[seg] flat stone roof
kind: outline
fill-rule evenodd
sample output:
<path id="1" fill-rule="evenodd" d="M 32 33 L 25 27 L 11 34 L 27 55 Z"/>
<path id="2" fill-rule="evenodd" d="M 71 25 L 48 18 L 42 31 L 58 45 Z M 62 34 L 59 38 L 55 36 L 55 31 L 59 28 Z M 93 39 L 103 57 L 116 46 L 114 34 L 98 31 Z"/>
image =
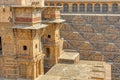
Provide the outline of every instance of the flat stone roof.
<path id="1" fill-rule="evenodd" d="M 59 58 L 60 59 L 73 60 L 75 60 L 76 57 L 80 55 L 79 54 L 78 52 L 65 52 L 61 54 Z"/>
<path id="2" fill-rule="evenodd" d="M 21 25 L 23 24 L 19 25 L 21 24 L 17 24 L 15 25 L 11 28 L 16 29 L 29 29 L 34 30 L 41 29 L 46 27 L 48 26 L 44 24 L 40 24 L 30 25 Z"/>
<path id="3" fill-rule="evenodd" d="M 59 76 L 62 78 L 59 80 L 93 80 L 100 79 L 107 80 L 111 80 L 111 74 L 110 76 L 111 72 L 111 65 L 110 65 L 106 63 L 101 61 L 102 62 L 98 61 L 80 61 L 80 63 L 78 64 L 57 64 L 48 71 L 45 75 L 50 76 Z"/>

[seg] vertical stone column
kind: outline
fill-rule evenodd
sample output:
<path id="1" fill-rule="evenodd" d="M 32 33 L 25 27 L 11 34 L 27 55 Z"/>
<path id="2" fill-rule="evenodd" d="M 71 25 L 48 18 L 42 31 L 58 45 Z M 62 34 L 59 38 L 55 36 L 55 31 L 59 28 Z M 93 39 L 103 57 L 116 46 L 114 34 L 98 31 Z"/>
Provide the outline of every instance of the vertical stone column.
<path id="1" fill-rule="evenodd" d="M 79 13 L 79 3 L 77 3 L 77 13 Z"/>
<path id="2" fill-rule="evenodd" d="M 72 13 L 72 3 L 67 4 L 69 5 L 69 12 Z"/>
<path id="3" fill-rule="evenodd" d="M 100 13 L 102 13 L 102 8 L 103 4 L 101 2 L 100 4 Z"/>
<path id="4" fill-rule="evenodd" d="M 45 59 L 40 60 L 40 66 L 41 74 L 44 74 L 44 65 L 43 61 Z"/>
<path id="5" fill-rule="evenodd" d="M 57 3 L 54 2 L 54 6 L 57 6 Z"/>
<path id="6" fill-rule="evenodd" d="M 94 14 L 95 10 L 95 3 L 93 3 L 92 6 L 93 7 L 92 11 Z"/>
<path id="7" fill-rule="evenodd" d="M 36 67 L 36 63 L 34 61 L 33 66 L 34 64 L 33 71 L 34 69 L 33 75 L 34 73 L 33 78 L 34 80 L 36 77 L 36 70 L 37 72 Z"/>
<path id="8" fill-rule="evenodd" d="M 109 3 L 108 6 L 108 13 L 112 13 L 112 3 Z"/>
<path id="9" fill-rule="evenodd" d="M 120 2 L 118 5 L 118 13 L 120 13 Z"/>
<path id="10" fill-rule="evenodd" d="M 85 13 L 87 13 L 87 3 L 85 3 Z"/>
<path id="11" fill-rule="evenodd" d="M 61 9 L 60 11 L 63 13 L 63 11 L 64 3 L 61 3 L 62 8 Z"/>
<path id="12" fill-rule="evenodd" d="M 39 74 L 39 62 L 37 60 L 36 65 L 36 75 L 38 78 Z"/>
<path id="13" fill-rule="evenodd" d="M 40 60 L 38 66 L 39 64 L 39 75 L 41 75 L 41 63 Z"/>

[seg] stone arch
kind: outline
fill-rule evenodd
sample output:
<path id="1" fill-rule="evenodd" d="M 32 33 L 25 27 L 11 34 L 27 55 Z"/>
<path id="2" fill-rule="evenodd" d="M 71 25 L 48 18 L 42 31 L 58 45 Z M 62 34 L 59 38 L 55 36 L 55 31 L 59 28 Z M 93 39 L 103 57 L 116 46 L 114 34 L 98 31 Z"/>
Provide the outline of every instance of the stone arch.
<path id="1" fill-rule="evenodd" d="M 100 4 L 95 4 L 94 12 L 100 12 Z"/>
<path id="2" fill-rule="evenodd" d="M 68 4 L 64 4 L 63 7 L 63 12 L 68 12 L 69 10 L 69 5 Z"/>
<path id="3" fill-rule="evenodd" d="M 62 6 L 62 4 L 60 3 L 55 4 L 58 6 Z"/>
<path id="4" fill-rule="evenodd" d="M 55 4 L 54 3 L 50 3 L 50 6 L 54 6 Z"/>
<path id="5" fill-rule="evenodd" d="M 77 4 L 73 4 L 72 7 L 72 12 L 77 12 L 78 11 L 78 7 Z"/>
<path id="6" fill-rule="evenodd" d="M 118 10 L 118 4 L 114 3 L 112 6 L 112 12 L 117 12 Z"/>
<path id="7" fill-rule="evenodd" d="M 92 12 L 93 6 L 93 5 L 89 3 L 88 5 L 87 3 L 87 12 Z"/>
<path id="8" fill-rule="evenodd" d="M 81 3 L 83 4 L 80 4 L 79 8 L 80 6 L 80 9 L 79 11 L 81 12 L 85 12 L 85 4 Z"/>
<path id="9" fill-rule="evenodd" d="M 102 12 L 108 12 L 108 4 L 103 4 L 102 7 Z"/>

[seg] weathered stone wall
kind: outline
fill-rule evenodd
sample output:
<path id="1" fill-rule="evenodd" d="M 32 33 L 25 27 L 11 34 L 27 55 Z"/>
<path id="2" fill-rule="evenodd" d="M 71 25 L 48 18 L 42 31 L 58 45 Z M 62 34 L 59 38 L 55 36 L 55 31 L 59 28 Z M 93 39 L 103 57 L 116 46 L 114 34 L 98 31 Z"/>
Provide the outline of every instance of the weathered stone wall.
<path id="1" fill-rule="evenodd" d="M 7 77 L 11 78 L 15 78 L 16 77 L 18 73 L 15 71 L 17 70 L 16 67 L 16 61 L 14 60 L 15 56 L 14 58 L 15 52 L 14 40 L 13 36 L 12 27 L 11 29 L 12 24 L 10 23 L 0 23 L 0 29 L 1 27 L 0 31 L 0 35 L 2 43 L 2 52 L 0 56 L 0 77 L 9 78 Z"/>
<path id="2" fill-rule="evenodd" d="M 53 66 L 54 64 L 58 63 L 58 58 L 60 55 L 62 51 L 63 45 L 63 39 L 60 38 L 60 27 L 63 25 L 59 24 L 57 24 L 51 23 L 53 24 L 48 24 L 48 28 L 47 26 L 45 32 L 43 36 L 43 41 L 42 41 L 44 45 L 45 53 L 46 57 L 45 55 L 45 67 L 49 67 L 49 68 Z M 48 48 L 49 50 L 50 51 L 47 50 Z"/>
<path id="3" fill-rule="evenodd" d="M 112 80 L 119 80 L 120 72 L 120 25 L 120 18 L 119 16 L 111 15 L 112 16 L 104 15 L 65 15 L 63 14 L 62 16 L 65 20 L 66 18 L 66 22 L 63 26 L 61 30 L 61 36 L 65 39 L 64 44 L 64 49 L 73 49 L 79 52 L 80 54 L 80 59 L 89 60 L 99 61 L 103 60 L 107 62 L 112 64 Z"/>
<path id="4" fill-rule="evenodd" d="M 11 13 L 12 9 L 9 7 L 3 7 L 5 8 L 1 7 L 0 8 L 0 14 L 1 12 L 0 17 L 0 22 L 10 22 L 12 17 L 12 11 Z M 4 15 L 3 16 L 3 14 L 4 14 Z"/>

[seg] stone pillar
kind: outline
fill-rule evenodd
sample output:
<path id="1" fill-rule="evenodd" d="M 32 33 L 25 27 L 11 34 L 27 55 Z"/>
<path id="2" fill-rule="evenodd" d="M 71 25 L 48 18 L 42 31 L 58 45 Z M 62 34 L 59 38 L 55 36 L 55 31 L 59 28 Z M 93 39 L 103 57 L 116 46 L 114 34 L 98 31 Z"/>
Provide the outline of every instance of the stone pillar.
<path id="1" fill-rule="evenodd" d="M 102 8 L 103 4 L 100 4 L 100 13 L 102 13 Z"/>
<path id="2" fill-rule="evenodd" d="M 69 3 L 69 11 L 68 12 L 72 13 L 72 3 Z"/>
<path id="3" fill-rule="evenodd" d="M 108 6 L 108 13 L 112 13 L 112 3 L 109 3 Z"/>
<path id="4" fill-rule="evenodd" d="M 87 13 L 87 3 L 85 3 L 85 13 Z"/>
<path id="5" fill-rule="evenodd" d="M 57 6 L 57 3 L 54 2 L 54 6 Z"/>
<path id="6" fill-rule="evenodd" d="M 34 67 L 33 68 L 34 72 L 33 79 L 35 79 L 37 77 L 36 72 L 37 71 L 36 67 L 36 63 L 34 63 Z"/>
<path id="7" fill-rule="evenodd" d="M 41 75 L 41 63 L 40 60 L 38 66 L 39 64 L 39 75 Z"/>
<path id="8" fill-rule="evenodd" d="M 43 59 L 41 60 L 40 61 L 40 67 L 41 73 L 43 76 L 44 72 L 44 62 L 42 61 L 45 59 Z"/>
<path id="9" fill-rule="evenodd" d="M 40 76 L 39 75 L 39 62 L 37 60 L 36 65 L 36 77 Z"/>
<path id="10" fill-rule="evenodd" d="M 63 9 L 64 3 L 61 3 L 62 8 L 61 9 L 60 11 L 63 13 Z"/>
<path id="11" fill-rule="evenodd" d="M 79 3 L 77 3 L 77 14 L 79 11 Z"/>
<path id="12" fill-rule="evenodd" d="M 118 5 L 118 13 L 120 13 L 120 2 Z"/>
<path id="13" fill-rule="evenodd" d="M 95 10 L 95 3 L 93 3 L 92 6 L 93 7 L 92 11 L 94 14 Z"/>

